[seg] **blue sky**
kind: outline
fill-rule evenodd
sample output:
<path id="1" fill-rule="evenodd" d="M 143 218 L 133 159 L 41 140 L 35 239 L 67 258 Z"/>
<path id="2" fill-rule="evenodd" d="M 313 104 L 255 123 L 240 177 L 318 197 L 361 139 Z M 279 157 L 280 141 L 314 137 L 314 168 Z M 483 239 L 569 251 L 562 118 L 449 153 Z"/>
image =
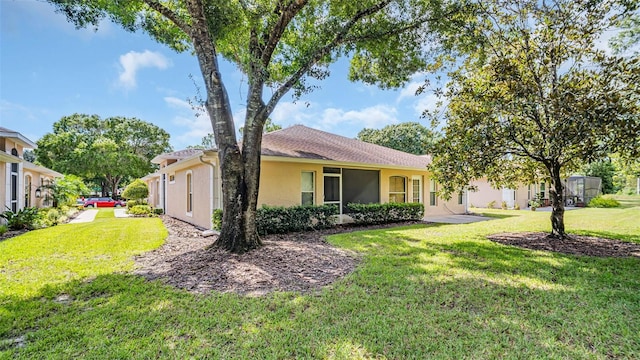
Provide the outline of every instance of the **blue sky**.
<path id="1" fill-rule="evenodd" d="M 135 117 L 152 123 L 170 132 L 173 149 L 199 144 L 202 137 L 212 131 L 208 117 L 195 115 L 187 100 L 197 95 L 196 83 L 201 86 L 201 77 L 195 57 L 187 53 L 177 54 L 165 46 L 156 43 L 143 33 L 127 33 L 112 23 L 104 22 L 96 33 L 90 29 L 77 30 L 48 4 L 33 0 L 0 0 L 0 125 L 20 132 L 34 141 L 52 130 L 52 124 L 64 116 L 76 113 L 97 114 L 103 118 L 113 116 Z M 352 83 L 347 80 L 347 62 L 341 61 L 333 66 L 331 76 L 318 84 L 322 87 L 294 102 L 290 95 L 285 96 L 271 116 L 274 122 L 285 127 L 294 124 L 301 124 L 353 138 L 363 127 L 380 128 L 389 124 L 408 121 L 418 121 L 428 125 L 419 115 L 423 110 L 434 105 L 434 95 L 413 96 L 424 77 L 419 75 L 403 89 L 386 91 L 360 83 Z M 238 128 L 243 118 L 245 98 L 243 75 L 230 64 L 222 61 L 222 71 Z"/>

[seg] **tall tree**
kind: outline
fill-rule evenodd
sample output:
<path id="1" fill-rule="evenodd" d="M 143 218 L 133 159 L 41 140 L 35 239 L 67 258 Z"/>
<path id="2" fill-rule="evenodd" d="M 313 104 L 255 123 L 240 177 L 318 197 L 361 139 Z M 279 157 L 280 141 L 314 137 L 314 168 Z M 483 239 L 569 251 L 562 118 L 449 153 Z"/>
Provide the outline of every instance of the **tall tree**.
<path id="1" fill-rule="evenodd" d="M 603 194 L 611 194 L 615 193 L 619 190 L 614 184 L 613 179 L 616 172 L 616 168 L 613 162 L 609 159 L 603 159 L 590 163 L 583 167 L 583 171 L 586 176 L 591 176 L 598 177 L 602 180 L 601 186 Z"/>
<path id="2" fill-rule="evenodd" d="M 387 125 L 381 129 L 375 129 L 365 128 L 358 133 L 357 139 L 367 142 L 414 154 L 420 155 L 429 154 L 435 142 L 436 138 L 434 132 L 422 125 L 416 122 L 408 122 L 404 123 Z"/>
<path id="3" fill-rule="evenodd" d="M 108 18 L 132 31 L 141 29 L 158 41 L 178 51 L 193 51 L 199 63 L 206 90 L 205 108 L 211 120 L 221 166 L 223 210 L 221 233 L 215 244 L 235 252 L 243 252 L 261 245 L 256 228 L 256 210 L 259 187 L 261 144 L 264 124 L 280 100 L 292 89 L 296 97 L 313 90 L 308 83 L 310 79 L 324 79 L 329 75 L 328 66 L 342 56 L 351 56 L 350 78 L 389 87 L 399 86 L 408 80 L 409 76 L 424 66 L 429 56 L 428 46 L 434 43 L 436 33 L 447 28 L 459 18 L 453 15 L 460 10 L 456 0 L 318 0 L 121 0 L 116 2 L 100 0 L 49 0 L 80 28 L 89 25 L 97 26 L 102 18 Z M 242 148 L 238 143 L 224 78 L 219 66 L 220 55 L 232 62 L 245 74 L 248 82 Z"/>
<path id="4" fill-rule="evenodd" d="M 552 1 L 526 0 L 510 3 L 496 0 L 478 2 L 482 12 L 477 21 L 469 24 L 475 46 L 468 42 L 462 43 L 469 56 L 459 61 L 461 66 L 451 74 L 448 95 L 450 102 L 446 115 L 445 137 L 436 148 L 433 166 L 445 194 L 457 191 L 472 179 L 486 176 L 497 186 L 513 186 L 519 181 L 530 181 L 540 177 L 550 182 L 552 236 L 566 238 L 564 222 L 563 177 L 584 163 L 600 159 L 612 152 L 619 151 L 631 157 L 640 155 L 640 61 L 637 57 L 628 59 L 608 55 L 596 47 L 596 40 L 609 26 L 611 15 L 621 8 L 623 1 L 603 0 L 562 0 Z"/>
<path id="5" fill-rule="evenodd" d="M 155 125 L 135 118 L 114 117 L 102 119 L 96 115 L 75 114 L 65 117 L 53 124 L 53 132 L 45 134 L 37 143 L 38 147 L 35 151 L 39 163 L 54 170 L 67 174 L 73 174 L 83 178 L 93 180 L 104 179 L 115 196 L 122 178 L 128 177 L 135 178 L 143 176 L 155 170 L 150 160 L 157 155 L 170 150 L 168 133 Z"/>

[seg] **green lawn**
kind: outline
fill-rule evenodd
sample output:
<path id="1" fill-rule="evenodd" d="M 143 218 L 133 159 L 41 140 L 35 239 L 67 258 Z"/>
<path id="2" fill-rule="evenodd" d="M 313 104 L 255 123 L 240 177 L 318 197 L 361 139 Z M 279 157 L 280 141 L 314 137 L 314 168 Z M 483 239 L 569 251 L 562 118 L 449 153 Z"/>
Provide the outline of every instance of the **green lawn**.
<path id="1" fill-rule="evenodd" d="M 228 294 L 195 295 L 124 273 L 133 264 L 125 259 L 132 254 L 159 246 L 158 238 L 164 234 L 157 219 L 98 219 L 94 225 L 104 227 L 90 242 L 70 230 L 72 226 L 94 233 L 98 230 L 82 225 L 69 225 L 31 233 L 0 243 L 0 358 L 286 358 L 323 358 L 342 359 L 365 358 L 554 358 L 638 358 L 640 346 L 640 258 L 590 258 L 527 250 L 492 243 L 483 237 L 487 234 L 506 231 L 549 231 L 549 212 L 491 210 L 486 212 L 502 216 L 487 222 L 458 225 L 424 225 L 331 236 L 330 243 L 362 253 L 363 261 L 356 272 L 316 295 L 278 293 L 257 299 Z M 640 242 L 640 205 L 616 209 L 586 209 L 566 213 L 568 231 Z M 40 263 L 71 257 L 68 268 Z M 17 270 L 34 290 L 13 279 Z M 64 293 L 71 301 L 55 301 Z M 128 240 L 113 240 L 126 232 Z M 100 258 L 100 266 L 92 265 L 96 258 Z"/>

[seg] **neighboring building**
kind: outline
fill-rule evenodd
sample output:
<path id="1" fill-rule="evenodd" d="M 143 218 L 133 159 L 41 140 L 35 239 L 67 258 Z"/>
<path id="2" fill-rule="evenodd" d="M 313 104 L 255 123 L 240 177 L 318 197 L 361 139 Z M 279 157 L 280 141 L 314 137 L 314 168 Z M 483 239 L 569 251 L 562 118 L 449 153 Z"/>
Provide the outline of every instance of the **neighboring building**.
<path id="1" fill-rule="evenodd" d="M 475 187 L 477 191 L 468 191 L 468 197 L 469 205 L 473 207 L 486 208 L 492 203 L 494 208 L 500 208 L 503 201 L 507 204 L 507 208 L 514 208 L 516 204 L 521 208 L 525 208 L 529 206 L 529 201 L 535 199 L 539 199 L 542 207 L 550 205 L 549 194 L 549 184 L 544 182 L 540 183 L 526 185 L 522 185 L 514 189 L 504 187 L 499 189 L 495 188 L 487 179 L 472 181 L 470 185 Z"/>
<path id="2" fill-rule="evenodd" d="M 471 185 L 476 187 L 476 191 L 469 191 L 468 196 L 470 206 L 484 208 L 489 207 L 489 204 L 493 202 L 493 207 L 500 208 L 503 201 L 506 202 L 508 208 L 514 208 L 516 204 L 521 208 L 525 208 L 529 206 L 529 201 L 535 199 L 539 201 L 541 206 L 550 206 L 551 204 L 549 193 L 550 184 L 544 182 L 540 183 L 525 185 L 521 185 L 515 189 L 505 188 L 497 189 L 490 184 L 485 178 L 471 183 Z M 586 206 L 592 198 L 601 194 L 601 179 L 597 177 L 576 176 L 572 176 L 564 180 L 564 187 L 565 189 L 564 198 L 566 206 Z"/>
<path id="3" fill-rule="evenodd" d="M 262 142 L 261 173 L 258 206 L 265 205 L 279 206 L 335 204 L 341 208 L 341 220 L 348 221 L 347 203 L 419 202 L 425 204 L 425 219 L 432 215 L 465 213 L 465 194 L 460 194 L 447 201 L 436 197 L 438 184 L 432 181 L 426 167 L 431 161 L 430 156 L 419 156 L 297 125 L 265 134 Z M 152 161 L 161 167 L 158 171 L 143 178 L 149 186 L 149 204 L 162 209 L 168 215 L 205 228 L 210 228 L 212 210 L 222 207 L 219 160 L 216 150 L 201 150 L 189 149 L 156 156 Z"/>
<path id="4" fill-rule="evenodd" d="M 31 163 L 24 160 L 23 155 L 25 149 L 35 149 L 37 145 L 19 133 L 0 126 L 0 201 L 4 210 L 9 209 L 14 212 L 29 206 L 43 207 L 50 206 L 45 200 L 45 189 L 41 186 L 49 183 L 57 177 L 63 176 L 59 173 L 54 171 Z"/>

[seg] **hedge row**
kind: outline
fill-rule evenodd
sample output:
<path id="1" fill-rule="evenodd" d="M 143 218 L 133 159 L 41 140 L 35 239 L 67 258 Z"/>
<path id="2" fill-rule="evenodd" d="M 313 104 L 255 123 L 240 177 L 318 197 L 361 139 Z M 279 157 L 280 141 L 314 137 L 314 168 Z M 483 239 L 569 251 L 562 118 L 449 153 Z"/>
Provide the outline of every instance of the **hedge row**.
<path id="1" fill-rule="evenodd" d="M 333 205 L 322 205 L 320 206 L 304 206 L 282 207 L 263 206 L 257 210 L 256 220 L 258 233 L 262 235 L 270 234 L 296 232 L 329 228 L 335 225 L 335 221 L 333 216 L 338 214 L 338 208 Z M 212 215 L 213 229 L 220 230 L 222 222 L 222 210 L 216 209 Z"/>
<path id="2" fill-rule="evenodd" d="M 374 204 L 364 204 L 350 203 L 347 206 L 350 211 L 349 216 L 353 219 L 356 224 L 379 224 L 404 221 L 418 221 L 423 219 L 424 213 L 424 208 L 423 204 L 417 203 L 396 203 Z"/>
<path id="3" fill-rule="evenodd" d="M 321 205 L 319 206 L 304 206 L 282 207 L 267 206 L 257 209 L 257 216 L 256 220 L 258 233 L 262 235 L 269 234 L 276 234 L 329 228 L 335 225 L 335 215 L 339 214 L 338 207 L 334 205 Z M 356 224 L 379 224 L 404 221 L 418 221 L 423 219 L 424 211 L 424 204 L 408 203 L 389 203 L 387 204 L 348 204 L 349 214 Z M 215 209 L 212 215 L 213 229 L 220 230 L 222 222 L 222 209 Z"/>

